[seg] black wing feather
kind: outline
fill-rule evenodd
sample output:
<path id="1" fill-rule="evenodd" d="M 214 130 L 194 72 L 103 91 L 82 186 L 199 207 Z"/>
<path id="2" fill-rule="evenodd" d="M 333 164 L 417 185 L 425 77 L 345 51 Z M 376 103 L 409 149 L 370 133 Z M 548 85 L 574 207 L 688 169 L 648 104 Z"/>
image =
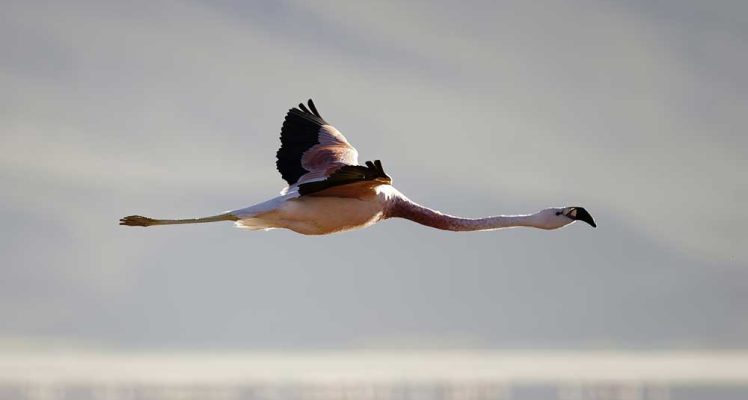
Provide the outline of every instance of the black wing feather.
<path id="1" fill-rule="evenodd" d="M 290 185 L 296 183 L 301 176 L 309 172 L 302 167 L 301 160 L 303 154 L 310 148 L 319 144 L 319 132 L 322 125 L 327 125 L 326 121 L 320 117 L 312 101 L 309 99 L 309 105 L 313 112 L 306 108 L 303 104 L 299 104 L 300 108 L 293 108 L 288 111 L 280 134 L 281 146 L 276 155 L 277 159 L 276 164 L 278 170 L 281 174 L 283 179 Z"/>
<path id="2" fill-rule="evenodd" d="M 314 115 L 315 115 L 320 118 L 322 118 L 316 107 L 313 102 L 312 99 L 309 99 L 308 102 L 309 107 Z"/>
<path id="3" fill-rule="evenodd" d="M 340 168 L 323 181 L 318 181 L 303 183 L 300 185 L 298 191 L 301 196 L 321 191 L 335 186 L 339 186 L 364 181 L 371 181 L 379 178 L 383 178 L 391 181 L 391 178 L 384 172 L 381 161 L 377 160 L 372 163 L 371 161 L 365 162 L 366 166 L 355 165 L 347 165 Z"/>

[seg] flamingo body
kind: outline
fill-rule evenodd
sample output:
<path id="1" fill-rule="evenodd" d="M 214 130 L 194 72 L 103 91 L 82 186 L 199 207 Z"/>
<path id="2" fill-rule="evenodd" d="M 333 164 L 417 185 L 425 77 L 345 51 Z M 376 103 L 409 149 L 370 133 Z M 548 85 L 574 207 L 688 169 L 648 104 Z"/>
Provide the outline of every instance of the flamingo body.
<path id="1" fill-rule="evenodd" d="M 156 219 L 134 215 L 122 218 L 119 224 L 130 226 L 144 226 L 233 221 L 238 227 L 254 230 L 265 230 L 283 228 L 307 235 L 321 235 L 363 228 L 388 218 L 404 218 L 432 228 L 453 231 L 482 231 L 524 226 L 549 230 L 559 228 L 580 220 L 596 226 L 590 214 L 583 207 L 555 207 L 545 209 L 533 214 L 479 218 L 462 218 L 441 213 L 413 202 L 392 186 L 392 180 L 385 172 L 379 159 L 358 165 L 358 152 L 340 132 L 322 118 L 310 99 L 307 107 L 303 104 L 288 111 L 281 132 L 281 146 L 277 153 L 276 166 L 288 185 L 278 197 L 252 206 L 208 217 L 176 220 Z"/>
<path id="2" fill-rule="evenodd" d="M 388 202 L 389 194 L 395 189 L 388 185 L 382 185 L 375 190 L 362 196 L 352 197 L 306 196 L 288 199 L 281 196 L 271 200 L 273 207 L 268 210 L 263 202 L 259 205 L 230 212 L 240 219 L 234 223 L 239 227 L 255 230 L 262 229 L 285 228 L 301 234 L 312 235 L 321 235 L 346 231 L 369 226 L 383 219 Z"/>

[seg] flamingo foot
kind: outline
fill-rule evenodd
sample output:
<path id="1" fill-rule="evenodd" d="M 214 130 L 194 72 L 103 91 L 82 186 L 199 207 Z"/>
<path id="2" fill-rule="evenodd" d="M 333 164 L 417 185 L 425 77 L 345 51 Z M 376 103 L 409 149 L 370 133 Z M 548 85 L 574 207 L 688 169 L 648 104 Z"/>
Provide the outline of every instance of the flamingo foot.
<path id="1" fill-rule="evenodd" d="M 136 215 L 127 216 L 120 219 L 119 222 L 120 225 L 129 226 L 136 226 L 147 227 L 156 224 L 156 220 L 147 217 Z"/>

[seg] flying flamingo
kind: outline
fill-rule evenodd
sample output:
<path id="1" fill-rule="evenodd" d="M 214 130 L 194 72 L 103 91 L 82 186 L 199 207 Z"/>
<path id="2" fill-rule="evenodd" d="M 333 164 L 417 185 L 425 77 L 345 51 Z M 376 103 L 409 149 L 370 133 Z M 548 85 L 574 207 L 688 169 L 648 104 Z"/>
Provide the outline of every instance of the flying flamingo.
<path id="1" fill-rule="evenodd" d="M 324 120 L 310 98 L 307 108 L 303 103 L 287 112 L 281 132 L 281 146 L 277 153 L 276 167 L 288 185 L 279 196 L 252 206 L 208 217 L 187 219 L 156 219 L 135 215 L 122 218 L 119 225 L 147 227 L 157 225 L 186 224 L 226 221 L 234 221 L 236 226 L 252 230 L 264 230 L 283 228 L 305 235 L 322 235 L 366 227 L 388 218 L 404 218 L 426 226 L 449 231 L 484 231 L 514 227 L 531 227 L 549 230 L 560 228 L 579 220 L 596 227 L 593 217 L 582 207 L 556 207 L 525 215 L 499 216 L 472 219 L 452 216 L 422 206 L 410 200 L 391 185 L 392 180 L 385 172 L 379 159 L 358 166 L 357 151 L 338 130 Z"/>

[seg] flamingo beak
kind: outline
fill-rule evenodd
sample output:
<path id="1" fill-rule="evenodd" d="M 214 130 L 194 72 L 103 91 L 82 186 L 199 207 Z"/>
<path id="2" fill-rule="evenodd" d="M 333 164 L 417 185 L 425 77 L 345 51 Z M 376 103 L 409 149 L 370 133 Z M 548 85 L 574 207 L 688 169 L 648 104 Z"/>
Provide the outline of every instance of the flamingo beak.
<path id="1" fill-rule="evenodd" d="M 594 228 L 597 226 L 593 218 L 585 208 L 581 207 L 573 207 L 573 212 L 568 215 L 570 218 L 588 223 L 590 225 Z"/>

